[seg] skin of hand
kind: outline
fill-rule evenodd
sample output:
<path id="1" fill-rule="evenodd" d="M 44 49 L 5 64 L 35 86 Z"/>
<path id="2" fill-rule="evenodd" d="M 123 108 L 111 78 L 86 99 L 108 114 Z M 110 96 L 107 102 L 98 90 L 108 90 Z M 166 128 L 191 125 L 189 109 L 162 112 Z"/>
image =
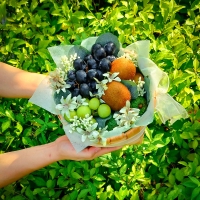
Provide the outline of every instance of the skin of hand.
<path id="1" fill-rule="evenodd" d="M 123 147 L 88 147 L 81 151 L 77 153 L 70 142 L 66 135 L 60 137 L 54 142 L 43 145 L 33 147 L 21 150 L 0 154 L 0 188 L 5 186 L 13 182 L 18 180 L 24 176 L 30 173 L 46 166 L 54 162 L 61 160 L 74 160 L 78 161 L 85 160 L 91 160 L 104 154 L 105 154 L 119 149 Z"/>
<path id="2" fill-rule="evenodd" d="M 29 98 L 31 97 L 38 86 L 45 77 L 45 75 L 34 73 L 29 72 L 16 68 L 4 63 L 0 62 L 0 97 L 13 98 Z"/>

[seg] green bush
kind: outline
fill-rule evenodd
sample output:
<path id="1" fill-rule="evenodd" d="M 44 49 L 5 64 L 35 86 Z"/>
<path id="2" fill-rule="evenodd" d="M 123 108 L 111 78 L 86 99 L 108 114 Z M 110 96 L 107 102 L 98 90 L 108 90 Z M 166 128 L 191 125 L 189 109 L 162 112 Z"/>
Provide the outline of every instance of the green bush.
<path id="1" fill-rule="evenodd" d="M 163 70 L 168 73 L 170 80 L 169 94 L 186 108 L 189 114 L 189 118 L 185 120 L 179 120 L 170 127 L 168 123 L 162 124 L 156 114 L 154 121 L 146 130 L 143 145 L 125 147 L 121 150 L 95 159 L 96 160 L 79 162 L 71 161 L 60 161 L 35 172 L 4 188 L 0 189 L 0 199 L 8 200 L 41 199 L 39 200 L 58 199 L 64 200 L 87 199 L 92 200 L 98 199 L 103 200 L 126 199 L 137 200 L 141 199 L 148 200 L 174 200 L 200 200 L 200 107 L 200 68 L 199 64 L 200 56 L 199 43 L 200 23 L 200 5 L 199 0 L 132 0 L 128 1 L 112 0 L 96 1 L 88 0 L 82 1 L 68 0 L 2 0 L 0 6 L 0 61 L 31 72 L 47 73 L 56 67 L 46 47 L 62 44 L 79 44 L 84 39 L 90 36 L 96 36 L 105 32 L 111 32 L 118 36 L 121 43 L 125 46 L 138 40 L 151 40 L 151 59 Z M 21 149 L 54 141 L 57 137 L 64 134 L 60 123 L 57 117 L 38 107 L 29 103 L 26 99 L 10 99 L 0 98 L 0 153 Z"/>

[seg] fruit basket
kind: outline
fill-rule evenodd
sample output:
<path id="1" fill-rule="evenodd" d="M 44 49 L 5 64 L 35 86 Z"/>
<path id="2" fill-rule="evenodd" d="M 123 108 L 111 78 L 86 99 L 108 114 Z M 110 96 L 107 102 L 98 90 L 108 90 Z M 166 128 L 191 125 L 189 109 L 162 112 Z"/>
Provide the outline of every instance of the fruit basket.
<path id="1" fill-rule="evenodd" d="M 187 113 L 184 108 L 169 95 L 167 93 L 169 85 L 169 80 L 167 74 L 157 67 L 155 63 L 149 59 L 150 42 L 146 40 L 142 41 L 138 41 L 124 48 L 122 46 L 115 35 L 109 33 L 105 33 L 97 37 L 91 37 L 82 41 L 81 45 L 62 45 L 48 48 L 49 51 L 57 67 L 44 79 L 29 101 L 39 106 L 58 116 L 63 125 L 63 129 L 76 150 L 80 151 L 88 146 L 114 146 L 136 144 L 142 140 L 146 126 L 152 122 L 154 117 L 154 112 L 157 112 L 164 124 L 168 119 L 173 123 L 178 119 L 187 117 Z"/>

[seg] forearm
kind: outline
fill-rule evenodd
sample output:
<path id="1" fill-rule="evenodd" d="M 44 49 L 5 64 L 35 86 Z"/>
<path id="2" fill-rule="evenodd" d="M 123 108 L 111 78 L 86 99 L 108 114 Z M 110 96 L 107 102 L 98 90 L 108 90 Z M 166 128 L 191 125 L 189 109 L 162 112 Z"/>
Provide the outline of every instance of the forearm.
<path id="1" fill-rule="evenodd" d="M 0 95 L 1 97 L 14 98 L 29 98 L 31 97 L 38 86 L 45 77 L 44 75 L 40 74 L 27 72 L 11 66 L 7 64 L 3 63 L 0 62 Z"/>
<path id="2" fill-rule="evenodd" d="M 54 162 L 59 160 L 59 157 L 56 144 L 57 143 L 53 142 L 51 143 L 39 146 L 29 148 L 17 151 L 7 153 L 3 154 L 0 154 L 0 188 L 5 186 L 15 181 L 32 172 L 39 169 L 44 167 Z"/>

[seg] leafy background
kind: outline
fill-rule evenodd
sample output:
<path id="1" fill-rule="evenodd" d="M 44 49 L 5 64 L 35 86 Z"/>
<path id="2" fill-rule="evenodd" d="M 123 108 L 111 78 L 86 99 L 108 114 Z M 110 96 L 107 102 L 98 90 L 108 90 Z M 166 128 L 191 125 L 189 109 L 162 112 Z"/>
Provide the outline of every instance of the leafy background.
<path id="1" fill-rule="evenodd" d="M 55 66 L 47 50 L 49 46 L 64 44 L 80 44 L 81 40 L 91 36 L 96 36 L 105 32 L 111 32 L 116 35 L 124 46 L 139 40 L 149 39 L 151 43 L 151 59 L 162 69 L 169 74 L 170 82 L 169 94 L 186 108 L 189 114 L 189 118 L 185 120 L 180 120 L 171 126 L 167 123 L 163 125 L 156 114 L 154 121 L 146 130 L 143 145 L 125 147 L 121 150 L 95 159 L 96 160 L 79 162 L 71 161 L 62 161 L 54 163 L 25 177 L 14 183 L 0 189 L 0 199 L 11 200 L 49 200 L 97 199 L 104 200 L 124 199 L 139 200 L 166 200 L 200 200 L 200 112 L 199 108 L 200 102 L 200 69 L 199 62 L 200 56 L 199 43 L 200 23 L 200 5 L 199 0 L 132 0 L 128 1 L 112 0 L 103 0 L 99 1 L 85 0 L 1 0 L 0 7 L 0 61 L 31 72 L 46 73 L 53 70 Z M 64 134 L 60 124 L 57 118 L 44 110 L 31 104 L 25 99 L 10 99 L 0 98 L 0 153 L 21 149 L 54 141 L 57 137 Z"/>

